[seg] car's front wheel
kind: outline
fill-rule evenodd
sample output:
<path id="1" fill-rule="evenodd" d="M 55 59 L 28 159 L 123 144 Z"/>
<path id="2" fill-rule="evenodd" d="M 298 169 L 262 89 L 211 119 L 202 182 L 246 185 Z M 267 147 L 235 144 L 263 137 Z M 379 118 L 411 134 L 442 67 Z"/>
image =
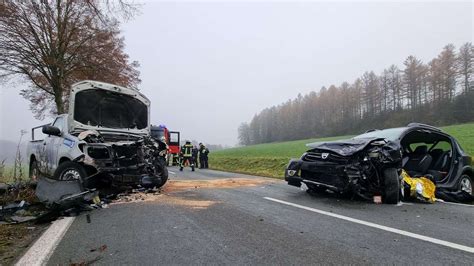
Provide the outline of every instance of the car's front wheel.
<path id="1" fill-rule="evenodd" d="M 384 170 L 383 174 L 384 180 L 384 202 L 390 204 L 396 204 L 399 202 L 400 198 L 400 188 L 401 186 L 397 169 L 395 168 L 389 168 Z"/>
<path id="2" fill-rule="evenodd" d="M 460 179 L 459 188 L 460 191 L 463 191 L 469 194 L 474 197 L 473 183 L 472 180 L 473 180 L 469 175 L 465 174 L 463 174 Z"/>
<path id="3" fill-rule="evenodd" d="M 74 162 L 68 161 L 60 164 L 56 170 L 54 176 L 54 178 L 58 180 L 67 181 L 78 180 L 82 182 L 87 176 L 87 174 L 84 168 L 79 164 Z"/>

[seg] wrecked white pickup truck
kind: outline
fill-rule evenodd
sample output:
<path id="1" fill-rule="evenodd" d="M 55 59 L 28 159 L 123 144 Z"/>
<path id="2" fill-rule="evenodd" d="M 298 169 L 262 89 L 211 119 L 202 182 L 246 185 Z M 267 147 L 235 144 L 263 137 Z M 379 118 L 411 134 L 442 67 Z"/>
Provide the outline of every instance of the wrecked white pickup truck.
<path id="1" fill-rule="evenodd" d="M 29 144 L 28 155 L 30 170 L 30 177 L 44 176 L 56 180 L 78 180 L 84 188 L 95 188 L 119 183 L 127 185 L 141 185 L 145 187 L 161 187 L 168 180 L 168 173 L 164 159 L 167 151 L 167 144 L 150 138 L 150 101 L 142 94 L 136 90 L 105 83 L 93 81 L 83 81 L 73 85 L 71 89 L 68 113 L 57 116 L 53 123 L 32 129 L 32 140 Z M 41 128 L 45 136 L 43 140 L 35 140 L 35 130 Z"/>

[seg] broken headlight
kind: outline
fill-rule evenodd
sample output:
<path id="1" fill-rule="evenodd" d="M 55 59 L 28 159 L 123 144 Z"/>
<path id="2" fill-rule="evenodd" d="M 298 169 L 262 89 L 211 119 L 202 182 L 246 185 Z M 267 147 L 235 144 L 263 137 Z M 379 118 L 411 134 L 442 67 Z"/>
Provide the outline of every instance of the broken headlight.
<path id="1" fill-rule="evenodd" d="M 287 171 L 288 176 L 292 177 L 290 176 L 295 176 L 297 172 L 297 170 L 287 170 Z"/>
<path id="2" fill-rule="evenodd" d="M 96 159 L 108 159 L 112 157 L 108 148 L 104 146 L 96 146 L 94 147 L 87 147 L 87 153 L 91 158 Z"/>

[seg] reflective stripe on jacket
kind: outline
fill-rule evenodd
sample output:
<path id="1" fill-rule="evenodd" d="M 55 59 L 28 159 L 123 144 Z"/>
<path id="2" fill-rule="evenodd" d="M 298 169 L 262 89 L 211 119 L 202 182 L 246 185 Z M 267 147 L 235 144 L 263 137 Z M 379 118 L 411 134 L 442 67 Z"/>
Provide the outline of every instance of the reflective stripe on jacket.
<path id="1" fill-rule="evenodd" d="M 183 155 L 183 156 L 187 157 L 191 157 L 192 155 L 192 153 L 193 145 L 189 144 L 186 144 L 181 147 L 181 152 Z"/>

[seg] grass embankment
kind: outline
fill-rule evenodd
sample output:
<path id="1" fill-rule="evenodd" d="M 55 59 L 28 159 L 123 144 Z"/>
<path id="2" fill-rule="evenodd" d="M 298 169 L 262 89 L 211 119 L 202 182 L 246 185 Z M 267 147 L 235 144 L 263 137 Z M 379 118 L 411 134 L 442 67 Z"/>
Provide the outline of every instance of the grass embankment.
<path id="1" fill-rule="evenodd" d="M 8 165 L 8 166 L 3 165 L 2 167 L 0 164 L 0 183 L 13 183 L 15 180 L 14 175 L 15 171 L 13 166 Z M 29 179 L 28 174 L 28 167 L 22 164 L 21 169 L 17 167 L 17 173 L 16 171 L 17 179 L 17 180 L 21 180 L 24 181 Z"/>
<path id="2" fill-rule="evenodd" d="M 306 144 L 319 141 L 327 141 L 348 138 L 351 136 L 340 136 L 334 137 L 302 140 L 274 143 L 262 144 L 223 150 L 214 152 L 210 154 L 210 164 L 211 168 L 218 170 L 279 178 L 283 178 L 284 169 L 290 158 L 299 158 L 303 152 L 307 150 Z M 474 155 L 474 123 L 463 124 L 441 127 L 444 131 L 453 136 L 458 140 L 465 151 L 470 155 Z"/>

